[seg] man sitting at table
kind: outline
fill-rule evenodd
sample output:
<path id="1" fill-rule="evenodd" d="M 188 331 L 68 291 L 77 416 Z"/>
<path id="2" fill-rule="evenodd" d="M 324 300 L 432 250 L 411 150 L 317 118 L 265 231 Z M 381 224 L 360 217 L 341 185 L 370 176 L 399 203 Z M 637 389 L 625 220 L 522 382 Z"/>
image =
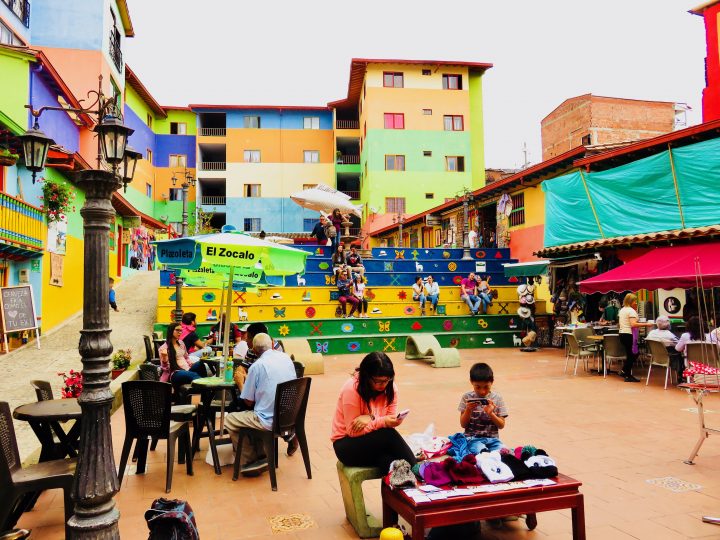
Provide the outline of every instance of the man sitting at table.
<path id="1" fill-rule="evenodd" d="M 273 350 L 271 337 L 265 333 L 258 333 L 253 340 L 253 350 L 260 356 L 250 367 L 240 396 L 249 410 L 231 413 L 227 415 L 225 423 L 236 451 L 239 437 L 239 430 L 245 427 L 266 430 L 272 430 L 276 389 L 277 385 L 296 378 L 294 366 L 289 356 L 283 352 Z M 261 438 L 250 437 L 248 441 L 244 441 L 241 458 L 241 471 L 244 476 L 256 476 L 267 470 L 267 461 Z M 297 445 L 296 437 L 292 437 L 293 443 Z"/>
<path id="2" fill-rule="evenodd" d="M 218 322 L 211 327 L 210 334 L 207 343 L 213 343 L 219 345 L 223 345 L 223 337 L 225 330 L 225 313 L 222 313 Z M 231 338 L 230 342 L 231 346 L 238 343 L 242 339 L 242 335 L 237 325 L 231 322 L 230 325 L 230 334 Z"/>

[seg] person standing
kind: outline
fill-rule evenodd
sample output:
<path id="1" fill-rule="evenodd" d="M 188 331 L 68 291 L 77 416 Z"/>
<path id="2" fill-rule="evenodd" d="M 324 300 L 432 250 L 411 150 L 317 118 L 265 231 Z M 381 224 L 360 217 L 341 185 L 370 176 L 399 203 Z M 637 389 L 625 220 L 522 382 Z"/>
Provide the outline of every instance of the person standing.
<path id="1" fill-rule="evenodd" d="M 622 307 L 619 312 L 619 336 L 625 350 L 626 358 L 620 375 L 623 377 L 625 382 L 641 382 L 637 378 L 632 375 L 632 368 L 638 356 L 637 342 L 639 335 L 639 328 L 655 326 L 653 323 L 642 323 L 638 322 L 637 306 L 637 296 L 630 293 L 625 296 Z"/>
<path id="2" fill-rule="evenodd" d="M 114 289 L 114 279 L 109 277 L 109 306 L 116 312 L 120 312 L 116 302 L 116 292 Z"/>
<path id="3" fill-rule="evenodd" d="M 329 218 L 333 226 L 335 227 L 336 235 L 334 238 L 330 238 L 333 240 L 333 251 L 335 251 L 340 243 L 341 235 L 341 231 L 342 223 L 349 220 L 347 216 L 341 213 L 339 209 L 335 208 L 332 212 Z"/>
<path id="4" fill-rule="evenodd" d="M 319 222 L 315 224 L 315 225 L 310 235 L 311 237 L 315 237 L 318 245 L 326 246 L 328 238 L 325 232 L 325 228 L 327 223 L 325 216 L 321 214 L 319 218 Z"/>

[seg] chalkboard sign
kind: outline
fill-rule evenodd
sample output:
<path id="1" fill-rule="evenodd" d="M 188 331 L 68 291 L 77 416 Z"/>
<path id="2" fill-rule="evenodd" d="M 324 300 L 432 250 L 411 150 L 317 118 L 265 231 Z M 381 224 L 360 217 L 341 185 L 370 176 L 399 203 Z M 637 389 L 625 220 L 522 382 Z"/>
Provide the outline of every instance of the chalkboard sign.
<path id="1" fill-rule="evenodd" d="M 2 319 L 3 333 L 13 332 L 33 329 L 37 328 L 36 318 L 34 308 L 32 289 L 30 285 L 11 287 L 0 288 L 0 305 L 2 312 Z"/>

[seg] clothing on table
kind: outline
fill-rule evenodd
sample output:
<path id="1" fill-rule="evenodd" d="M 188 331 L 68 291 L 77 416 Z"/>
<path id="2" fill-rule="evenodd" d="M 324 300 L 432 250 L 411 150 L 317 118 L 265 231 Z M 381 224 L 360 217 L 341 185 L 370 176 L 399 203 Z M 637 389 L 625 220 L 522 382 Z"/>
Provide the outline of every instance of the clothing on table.
<path id="1" fill-rule="evenodd" d="M 318 245 L 326 245 L 328 238 L 325 232 L 324 226 L 319 222 L 315 224 L 315 225 L 310 235 L 312 237 L 316 237 Z"/>
<path id="2" fill-rule="evenodd" d="M 483 410 L 482 406 L 478 403 L 474 410 L 468 423 L 465 429 L 465 436 L 478 437 L 499 438 L 499 432 L 498 428 L 491 420 L 488 414 Z M 491 391 L 485 398 L 493 401 L 495 405 L 495 415 L 504 418 L 508 416 L 508 410 L 501 395 L 495 391 Z M 469 399 L 477 399 L 481 397 L 474 391 L 469 391 L 462 395 L 460 402 L 458 406 L 458 411 L 462 413 L 469 406 L 475 406 L 473 403 L 468 404 Z"/>
<path id="3" fill-rule="evenodd" d="M 464 434 L 459 432 L 450 436 L 449 439 L 453 445 L 447 451 L 448 455 L 455 457 L 456 460 L 461 460 L 467 455 L 474 455 L 479 453 L 484 450 L 492 451 L 499 450 L 504 447 L 501 441 L 495 437 L 476 437 Z"/>

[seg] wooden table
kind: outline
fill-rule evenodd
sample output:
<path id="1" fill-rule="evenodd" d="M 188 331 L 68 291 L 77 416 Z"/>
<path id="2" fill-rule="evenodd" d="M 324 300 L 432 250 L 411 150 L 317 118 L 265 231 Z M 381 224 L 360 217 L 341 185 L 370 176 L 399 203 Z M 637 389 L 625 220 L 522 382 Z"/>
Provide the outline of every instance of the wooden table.
<path id="1" fill-rule="evenodd" d="M 541 486 L 489 493 L 482 493 L 422 503 L 416 503 L 401 490 L 390 488 L 385 478 L 382 482 L 381 489 L 383 509 L 383 526 L 388 527 L 396 523 L 398 514 L 402 516 L 412 527 L 412 540 L 423 540 L 426 527 L 435 527 L 504 517 L 509 515 L 528 514 L 570 508 L 572 513 L 573 540 L 585 540 L 584 503 L 584 495 L 578 491 L 582 483 L 562 474 L 553 479 L 558 483 L 551 486 Z"/>
<path id="2" fill-rule="evenodd" d="M 201 394 L 201 405 L 198 412 L 198 426 L 193 433 L 193 448 L 195 452 L 199 447 L 199 439 L 204 436 L 208 437 L 215 473 L 220 476 L 221 471 L 217 449 L 218 445 L 231 443 L 230 438 L 223 438 L 224 432 L 224 406 L 226 391 L 231 391 L 232 395 L 236 394 L 237 387 L 234 382 L 225 382 L 224 378 L 218 377 L 206 377 L 192 381 L 192 389 Z M 213 398 L 217 390 L 221 391 L 222 399 L 220 429 L 215 430 L 215 411 L 213 407 Z"/>
<path id="3" fill-rule="evenodd" d="M 41 443 L 42 447 L 39 459 L 40 462 L 49 461 L 55 459 L 62 459 L 67 456 L 76 457 L 78 448 L 81 429 L 81 419 L 82 411 L 76 398 L 66 398 L 41 401 L 20 406 L 14 410 L 13 415 L 15 419 L 28 422 Z M 76 420 L 69 431 L 65 432 L 60 423 L 70 420 Z M 59 443 L 54 442 L 53 433 L 57 436 Z"/>

